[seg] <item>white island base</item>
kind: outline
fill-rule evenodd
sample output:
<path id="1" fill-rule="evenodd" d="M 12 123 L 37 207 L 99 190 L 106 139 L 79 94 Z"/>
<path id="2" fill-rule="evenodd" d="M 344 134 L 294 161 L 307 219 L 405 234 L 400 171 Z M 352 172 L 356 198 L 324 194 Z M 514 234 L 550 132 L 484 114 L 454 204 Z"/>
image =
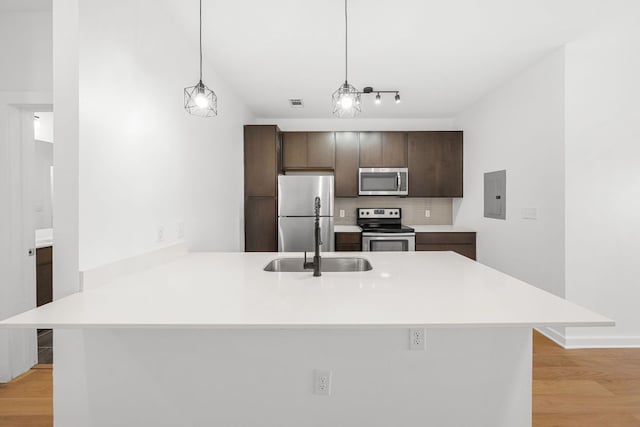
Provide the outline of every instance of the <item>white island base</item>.
<path id="1" fill-rule="evenodd" d="M 530 328 L 438 328 L 426 329 L 426 350 L 410 350 L 408 329 L 272 330 L 97 329 L 55 331 L 55 421 L 59 427 L 263 426 L 293 427 L 316 426 L 350 426 L 531 427 L 531 373 L 532 341 Z M 314 394 L 314 369 L 332 370 L 330 396 Z"/>
<path id="2" fill-rule="evenodd" d="M 295 256 L 302 259 L 302 254 L 254 253 L 191 253 L 173 261 L 113 280 L 109 284 L 77 293 L 0 322 L 0 328 L 54 328 L 54 418 L 56 427 L 318 427 L 425 427 L 530 427 L 531 421 L 532 328 L 543 326 L 610 326 L 612 320 L 452 252 L 373 253 L 325 254 L 325 256 L 365 256 L 374 267 L 369 272 L 327 273 L 315 278 L 310 272 L 280 273 L 264 272 L 263 267 L 274 258 Z M 331 395 L 314 394 L 314 371 L 331 370 Z M 423 328 L 426 332 L 424 350 L 410 350 L 409 328 Z"/>

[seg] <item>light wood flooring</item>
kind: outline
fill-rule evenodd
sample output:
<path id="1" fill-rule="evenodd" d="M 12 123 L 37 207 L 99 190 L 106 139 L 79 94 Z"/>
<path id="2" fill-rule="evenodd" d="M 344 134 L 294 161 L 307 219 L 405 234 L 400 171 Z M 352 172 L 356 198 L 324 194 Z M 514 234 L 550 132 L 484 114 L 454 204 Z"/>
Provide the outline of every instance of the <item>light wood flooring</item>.
<path id="1" fill-rule="evenodd" d="M 565 350 L 538 333 L 534 333 L 533 382 L 533 427 L 640 427 L 640 349 Z M 37 365 L 35 368 L 8 384 L 0 384 L 0 427 L 52 427 L 52 365 Z"/>

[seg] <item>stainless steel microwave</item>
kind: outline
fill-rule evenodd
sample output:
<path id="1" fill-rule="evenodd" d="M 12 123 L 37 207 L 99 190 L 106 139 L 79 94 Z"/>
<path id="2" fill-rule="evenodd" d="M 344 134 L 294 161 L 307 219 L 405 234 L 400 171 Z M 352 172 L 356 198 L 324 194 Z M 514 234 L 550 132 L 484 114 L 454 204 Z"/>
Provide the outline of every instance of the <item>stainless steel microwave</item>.
<path id="1" fill-rule="evenodd" d="M 363 196 L 386 195 L 404 196 L 408 195 L 408 168 L 359 168 L 359 195 Z"/>

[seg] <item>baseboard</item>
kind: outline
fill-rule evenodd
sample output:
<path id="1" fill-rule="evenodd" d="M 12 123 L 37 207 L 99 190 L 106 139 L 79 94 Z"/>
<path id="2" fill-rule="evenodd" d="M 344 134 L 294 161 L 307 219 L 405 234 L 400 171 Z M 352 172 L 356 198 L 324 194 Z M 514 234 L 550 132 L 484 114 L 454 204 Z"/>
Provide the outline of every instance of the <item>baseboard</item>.
<path id="1" fill-rule="evenodd" d="M 640 348 L 640 337 L 636 336 L 585 336 L 575 337 L 567 336 L 550 327 L 544 327 L 540 328 L 536 328 L 536 330 L 559 345 L 566 349 L 582 349 L 605 348 Z"/>
<path id="2" fill-rule="evenodd" d="M 576 337 L 572 337 L 565 337 L 566 344 L 563 346 L 567 349 L 578 349 L 601 348 L 640 348 L 640 337 L 636 336 L 598 336 Z"/>
<path id="3" fill-rule="evenodd" d="M 121 260 L 85 271 L 80 271 L 80 287 L 81 291 L 92 289 L 102 286 L 124 275 L 133 274 L 176 259 L 187 254 L 186 245 L 182 242 L 136 256 Z"/>

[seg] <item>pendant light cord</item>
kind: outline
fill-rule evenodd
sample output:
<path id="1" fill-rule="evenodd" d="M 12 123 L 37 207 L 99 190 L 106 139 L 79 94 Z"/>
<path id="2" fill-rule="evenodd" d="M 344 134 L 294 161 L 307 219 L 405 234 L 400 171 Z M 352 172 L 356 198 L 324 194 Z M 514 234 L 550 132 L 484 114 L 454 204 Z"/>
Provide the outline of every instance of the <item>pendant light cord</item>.
<path id="1" fill-rule="evenodd" d="M 203 58 L 202 51 L 202 0 L 200 0 L 199 5 L 200 3 L 199 18 L 199 30 L 200 36 L 199 34 L 200 56 L 200 82 L 202 82 L 202 56 Z"/>
<path id="2" fill-rule="evenodd" d="M 345 84 L 348 80 L 348 27 L 348 23 L 347 4 L 347 0 L 345 0 L 344 8 L 345 18 Z"/>

